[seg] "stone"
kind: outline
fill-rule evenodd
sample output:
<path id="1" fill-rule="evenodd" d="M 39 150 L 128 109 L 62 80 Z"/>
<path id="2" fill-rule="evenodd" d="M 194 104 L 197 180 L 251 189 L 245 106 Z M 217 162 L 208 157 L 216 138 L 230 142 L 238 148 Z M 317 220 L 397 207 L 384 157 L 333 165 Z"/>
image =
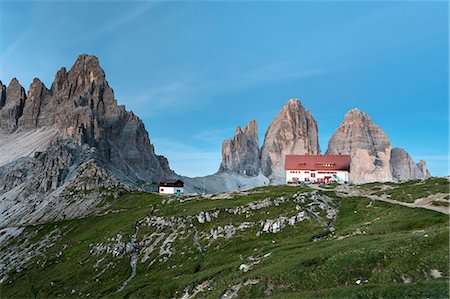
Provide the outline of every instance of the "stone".
<path id="1" fill-rule="evenodd" d="M 27 94 L 15 77 L 7 87 L 0 83 L 0 133 L 2 152 L 0 160 L 0 200 L 3 204 L 0 209 L 4 213 L 3 222 L 13 225 L 16 221 L 25 224 L 41 217 L 51 220 L 82 216 L 93 211 L 90 206 L 101 200 L 98 194 L 100 189 L 112 190 L 117 188 L 155 190 L 160 180 L 178 177 L 170 168 L 166 157 L 156 155 L 144 125 L 138 117 L 118 103 L 96 56 L 81 54 L 68 72 L 64 67 L 58 71 L 49 90 L 37 77 L 33 81 Z M 55 205 L 49 213 L 45 205 L 53 204 L 59 196 L 62 203 Z M 17 149 L 18 144 L 28 145 L 29 150 Z M 76 194 L 70 202 L 64 203 L 64 195 L 69 201 L 70 193 Z M 40 204 L 39 209 L 33 209 L 34 204 Z M 42 215 L 47 210 L 48 215 Z M 0 222 L 0 227 L 5 223 Z"/>
<path id="2" fill-rule="evenodd" d="M 261 167 L 263 174 L 276 182 L 284 181 L 284 167 L 285 155 L 292 154 L 320 154 L 320 149 L 318 139 L 318 128 L 317 123 L 310 112 L 305 110 L 301 103 L 298 99 L 290 99 L 271 123 L 265 135 L 264 142 L 261 152 Z"/>
<path id="3" fill-rule="evenodd" d="M 421 169 L 414 162 L 408 153 L 404 149 L 400 148 L 393 148 L 391 152 L 390 164 L 393 178 L 400 181 L 408 180 L 413 179 L 424 179 L 425 176 Z"/>
<path id="4" fill-rule="evenodd" d="M 22 115 L 26 99 L 26 94 L 24 88 L 20 84 L 16 78 L 13 78 L 10 83 L 6 88 L 2 85 L 1 91 L 0 104 L 0 133 L 11 133 L 18 129 L 18 123 L 19 119 Z"/>
<path id="5" fill-rule="evenodd" d="M 161 179 L 176 176 L 171 170 L 167 161 L 163 156 L 157 156 L 149 139 L 148 134 L 141 120 L 131 112 L 126 111 L 124 107 L 117 105 L 113 91 L 109 86 L 103 70 L 100 66 L 97 57 L 83 54 L 79 56 L 75 63 L 67 73 L 64 67 L 57 73 L 51 89 L 47 89 L 39 79 L 35 78 L 26 97 L 24 90 L 14 78 L 6 90 L 5 104 L 0 111 L 1 115 L 8 113 L 9 117 L 1 117 L 1 128 L 9 133 L 19 129 L 23 131 L 44 128 L 51 128 L 58 130 L 57 139 L 68 139 L 95 149 L 96 155 L 107 164 L 122 172 L 125 176 L 155 185 Z"/>
<path id="6" fill-rule="evenodd" d="M 426 178 L 432 177 L 431 176 L 431 175 L 428 169 L 427 168 L 426 162 L 424 160 L 420 160 L 417 164 L 417 165 L 424 176 Z"/>
<path id="7" fill-rule="evenodd" d="M 326 154 L 336 154 L 334 155 L 344 154 L 351 155 L 350 181 L 357 184 L 377 181 L 380 182 L 392 180 L 392 175 L 390 167 L 391 143 L 388 137 L 384 131 L 372 121 L 368 115 L 355 108 L 351 110 L 345 115 L 344 120 L 334 133 L 329 141 Z"/>
<path id="8" fill-rule="evenodd" d="M 223 142 L 222 147 L 222 162 L 220 166 L 219 172 L 233 172 L 242 175 L 253 176 L 257 176 L 260 171 L 259 144 L 258 137 L 258 130 L 256 120 L 251 120 L 245 128 L 237 127 L 234 137 Z"/>

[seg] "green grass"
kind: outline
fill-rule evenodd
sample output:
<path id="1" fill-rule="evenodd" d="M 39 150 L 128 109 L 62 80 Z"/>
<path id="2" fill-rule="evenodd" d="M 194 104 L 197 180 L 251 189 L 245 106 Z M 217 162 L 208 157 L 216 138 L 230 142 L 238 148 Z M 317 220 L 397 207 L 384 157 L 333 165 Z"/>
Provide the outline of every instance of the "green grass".
<path id="1" fill-rule="evenodd" d="M 137 274 L 123 291 L 116 293 L 117 287 L 130 275 L 129 256 L 114 258 L 109 254 L 93 255 L 89 252 L 93 244 L 103 243 L 120 233 L 128 240 L 134 231 L 136 222 L 147 216 L 175 217 L 192 217 L 203 211 L 220 210 L 219 218 L 210 223 L 200 224 L 194 219 L 192 223 L 200 233 L 224 225 L 275 217 L 292 213 L 296 206 L 291 202 L 258 210 L 249 216 L 229 214 L 224 210 L 268 198 L 289 197 L 298 192 L 311 192 L 309 187 L 290 187 L 281 186 L 256 188 L 248 195 L 234 194 L 232 199 L 194 199 L 190 201 L 163 204 L 160 195 L 141 193 L 125 194 L 117 199 L 108 199 L 108 213 L 101 216 L 58 222 L 26 228 L 34 243 L 56 229 L 62 235 L 45 253 L 32 259 L 24 271 L 18 272 L 12 271 L 0 290 L 1 298 L 25 298 L 86 297 L 141 298 L 164 298 L 181 297 L 186 288 L 190 289 L 205 281 L 210 281 L 211 288 L 200 293 L 198 297 L 217 298 L 232 286 L 253 279 L 258 279 L 260 283 L 242 287 L 238 294 L 242 298 L 257 298 L 269 296 L 276 298 L 448 298 L 449 220 L 447 215 L 423 209 L 415 209 L 367 199 L 362 197 L 338 199 L 332 190 L 319 192 L 334 197 L 340 207 L 335 224 L 335 231 L 331 232 L 314 221 L 304 221 L 293 227 L 288 226 L 277 234 L 266 234 L 256 237 L 257 227 L 236 233 L 231 239 L 220 238 L 208 244 L 202 239 L 203 252 L 198 251 L 193 241 L 190 226 L 171 246 L 175 254 L 166 261 L 157 261 L 150 265 L 152 258 L 144 263 L 138 262 Z M 242 263 L 250 263 L 250 257 L 258 257 L 262 260 L 250 271 L 245 273 L 238 269 Z M 138 240 L 154 232 L 154 228 L 142 227 L 138 235 Z M 435 269 L 442 273 L 442 278 L 433 278 L 430 272 Z M 357 279 L 368 280 L 360 285 L 355 284 Z M 111 268 L 99 275 L 109 262 Z M 401 187 L 408 189 L 417 183 Z M 98 261 L 100 266 L 98 271 L 94 266 Z M 269 253 L 268 257 L 260 258 Z"/>
<path id="2" fill-rule="evenodd" d="M 437 206 L 449 207 L 449 202 L 447 201 L 432 201 L 432 205 Z"/>
<path id="3" fill-rule="evenodd" d="M 377 195 L 388 195 L 392 199 L 400 201 L 413 203 L 417 199 L 427 197 L 427 196 L 439 193 L 449 193 L 449 181 L 445 178 L 431 178 L 422 181 L 418 180 L 413 180 L 391 185 L 392 189 L 381 191 L 374 193 Z"/>

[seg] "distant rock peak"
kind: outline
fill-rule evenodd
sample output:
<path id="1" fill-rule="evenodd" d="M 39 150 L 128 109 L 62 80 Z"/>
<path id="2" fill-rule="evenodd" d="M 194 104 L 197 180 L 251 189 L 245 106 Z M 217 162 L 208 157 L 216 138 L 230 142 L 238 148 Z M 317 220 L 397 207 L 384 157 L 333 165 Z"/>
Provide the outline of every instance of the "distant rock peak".
<path id="1" fill-rule="evenodd" d="M 279 113 L 271 123 L 265 135 L 264 143 L 261 152 L 261 166 L 263 174 L 277 181 L 281 181 L 284 177 L 284 160 L 286 155 L 291 154 L 320 154 L 320 149 L 318 139 L 318 128 L 317 123 L 310 112 L 306 112 L 299 99 L 291 98 L 283 107 Z"/>
<path id="2" fill-rule="evenodd" d="M 256 176 L 260 173 L 259 152 L 258 130 L 256 121 L 252 120 L 242 129 L 239 125 L 236 129 L 234 137 L 223 142 L 222 147 L 222 162 L 219 169 L 219 172 L 228 172 L 251 176 Z"/>
<path id="3" fill-rule="evenodd" d="M 336 130 L 329 141 L 328 145 L 327 154 L 348 154 L 352 156 L 350 180 L 355 183 L 362 183 L 376 181 L 392 181 L 392 176 L 390 164 L 391 143 L 386 133 L 380 127 L 376 125 L 368 115 L 358 109 L 355 108 L 347 112 L 342 123 Z"/>
<path id="4" fill-rule="evenodd" d="M 286 103 L 278 115 L 273 121 L 265 135 L 264 143 L 261 150 L 259 150 L 258 143 L 258 132 L 256 120 L 251 120 L 245 128 L 237 127 L 234 138 L 223 141 L 222 154 L 222 161 L 219 172 L 231 172 L 255 176 L 262 172 L 265 176 L 278 180 L 284 176 L 284 155 L 298 153 L 303 154 L 318 154 L 320 151 L 318 140 L 318 133 L 317 124 L 310 112 L 305 110 L 301 103 L 298 99 L 290 98 Z"/>
<path id="5" fill-rule="evenodd" d="M 378 181 L 404 180 L 425 178 L 427 170 L 416 164 L 405 150 L 398 148 L 392 149 L 391 141 L 385 132 L 365 113 L 356 108 L 353 108 L 345 114 L 344 120 L 331 137 L 326 154 L 348 154 L 352 155 L 352 159 L 350 179 L 353 183 L 362 183 Z"/>

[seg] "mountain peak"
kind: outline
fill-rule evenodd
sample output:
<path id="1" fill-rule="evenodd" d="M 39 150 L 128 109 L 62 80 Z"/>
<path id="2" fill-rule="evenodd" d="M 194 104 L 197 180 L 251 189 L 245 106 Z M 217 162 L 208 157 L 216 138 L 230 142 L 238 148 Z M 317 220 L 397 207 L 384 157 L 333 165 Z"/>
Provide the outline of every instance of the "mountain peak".
<path id="1" fill-rule="evenodd" d="M 328 144 L 327 154 L 347 154 L 352 155 L 352 171 L 350 175 L 350 181 L 357 183 L 361 183 L 375 181 L 391 181 L 392 177 L 389 163 L 391 150 L 391 143 L 386 133 L 379 126 L 375 124 L 367 114 L 355 108 L 347 112 L 343 121 L 333 134 Z"/>
<path id="2" fill-rule="evenodd" d="M 78 56 L 76 61 L 69 71 L 68 76 L 69 81 L 71 82 L 71 79 L 83 80 L 83 83 L 91 83 L 95 81 L 105 80 L 105 74 L 103 70 L 100 65 L 99 59 L 96 56 L 84 54 Z"/>
<path id="3" fill-rule="evenodd" d="M 318 130 L 317 123 L 310 113 L 306 113 L 301 101 L 295 98 L 290 98 L 279 113 L 271 123 L 265 135 L 264 144 L 261 151 L 261 167 L 264 175 L 269 176 L 278 180 L 284 176 L 284 163 L 285 155 L 292 154 L 320 154 L 320 149 L 318 141 Z"/>
<path id="4" fill-rule="evenodd" d="M 220 166 L 219 172 L 231 172 L 251 176 L 258 176 L 260 167 L 259 158 L 259 146 L 257 124 L 255 120 L 251 120 L 245 128 L 238 126 L 234 135 L 233 138 L 225 140 L 222 145 L 222 162 Z"/>
<path id="5" fill-rule="evenodd" d="M 17 78 L 15 77 L 13 78 L 12 78 L 8 86 L 8 88 L 13 87 L 22 87 Z"/>
<path id="6" fill-rule="evenodd" d="M 288 104 L 301 104 L 300 100 L 297 98 L 290 98 L 287 103 Z"/>
<path id="7" fill-rule="evenodd" d="M 106 80 L 104 71 L 100 66 L 98 58 L 91 55 L 83 54 L 78 56 L 75 62 L 68 72 L 62 67 L 56 74 L 51 90 L 48 90 L 38 78 L 34 79 L 30 87 L 27 98 L 23 89 L 15 78 L 5 92 L 3 86 L 0 101 L 0 132 L 10 133 L 18 130 L 22 131 L 39 129 L 53 131 L 60 140 L 68 140 L 83 147 L 96 147 L 96 157 L 119 172 L 144 181 L 155 184 L 160 178 L 174 175 L 165 169 L 155 154 L 142 121 L 132 113 L 118 106 L 113 93 Z"/>

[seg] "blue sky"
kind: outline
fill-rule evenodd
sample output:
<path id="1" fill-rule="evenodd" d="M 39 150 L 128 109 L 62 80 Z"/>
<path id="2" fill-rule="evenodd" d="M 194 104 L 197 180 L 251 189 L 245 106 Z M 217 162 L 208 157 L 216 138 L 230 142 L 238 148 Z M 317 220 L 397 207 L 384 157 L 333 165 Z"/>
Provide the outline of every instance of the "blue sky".
<path id="1" fill-rule="evenodd" d="M 15 76 L 27 89 L 35 76 L 50 86 L 56 72 L 62 66 L 70 67 L 81 52 L 98 56 L 119 103 L 136 113 L 144 122 L 157 153 L 165 155 L 176 172 L 191 176 L 211 174 L 218 169 L 221 159 L 221 141 L 232 136 L 237 125 L 243 125 L 255 118 L 259 124 L 260 145 L 271 121 L 290 97 L 297 97 L 318 121 L 321 150 L 325 151 L 330 137 L 349 109 L 356 107 L 367 113 L 386 131 L 393 145 L 405 148 L 415 160 L 425 159 L 433 175 L 449 175 L 448 143 L 449 133 L 449 47 L 449 10 L 447 2 L 405 2 L 401 1 L 349 2 L 336 1 L 328 2 L 132 2 L 103 1 L 99 2 L 0 2 L 0 80 L 6 84 Z"/>

